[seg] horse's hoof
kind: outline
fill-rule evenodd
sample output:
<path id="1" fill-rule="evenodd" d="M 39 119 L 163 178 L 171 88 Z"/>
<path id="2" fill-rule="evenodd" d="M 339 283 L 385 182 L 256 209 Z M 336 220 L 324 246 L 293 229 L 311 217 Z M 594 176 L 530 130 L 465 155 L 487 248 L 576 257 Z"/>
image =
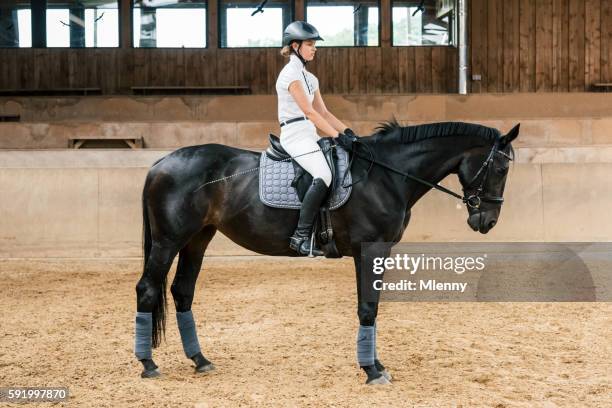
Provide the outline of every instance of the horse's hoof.
<path id="1" fill-rule="evenodd" d="M 375 379 L 367 381 L 366 384 L 369 385 L 390 385 L 391 383 L 389 379 L 388 379 L 383 375 L 381 375 L 381 376 Z"/>
<path id="2" fill-rule="evenodd" d="M 209 363 L 195 368 L 195 372 L 198 373 L 206 373 L 214 370 L 215 368 L 215 366 L 211 363 Z"/>
<path id="3" fill-rule="evenodd" d="M 143 370 L 141 374 L 141 378 L 153 378 L 158 377 L 162 374 L 161 373 L 158 367 L 154 369 L 148 370 Z"/>
<path id="4" fill-rule="evenodd" d="M 380 373 L 389 381 L 393 380 L 392 379 L 392 377 L 389 371 L 385 369 Z"/>

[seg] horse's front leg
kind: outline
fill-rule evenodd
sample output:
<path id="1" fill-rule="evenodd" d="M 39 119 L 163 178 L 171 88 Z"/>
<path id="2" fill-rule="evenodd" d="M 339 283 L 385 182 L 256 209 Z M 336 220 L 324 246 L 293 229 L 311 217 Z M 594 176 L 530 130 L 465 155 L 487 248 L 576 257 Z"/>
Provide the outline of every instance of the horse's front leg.
<path id="1" fill-rule="evenodd" d="M 356 343 L 358 364 L 365 372 L 367 376 L 366 384 L 372 385 L 379 384 L 390 384 L 391 376 L 379 360 L 377 355 L 376 346 L 376 320 L 380 293 L 377 291 L 369 292 L 361 286 L 370 284 L 370 279 L 362 275 L 361 264 L 361 260 L 359 256 L 354 258 L 356 271 L 358 299 L 358 314 L 360 325 L 358 330 Z"/>

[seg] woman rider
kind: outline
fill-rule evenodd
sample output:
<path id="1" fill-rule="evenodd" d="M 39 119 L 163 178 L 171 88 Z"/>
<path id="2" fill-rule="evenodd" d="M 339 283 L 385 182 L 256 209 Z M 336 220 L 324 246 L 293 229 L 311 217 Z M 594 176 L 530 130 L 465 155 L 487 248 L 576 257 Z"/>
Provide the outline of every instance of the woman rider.
<path id="1" fill-rule="evenodd" d="M 331 172 L 323 154 L 319 149 L 317 128 L 328 136 L 336 137 L 345 134 L 353 135 L 352 131 L 342 122 L 327 110 L 319 91 L 318 80 L 315 75 L 306 70 L 307 63 L 313 60 L 316 52 L 315 42 L 322 39 L 315 27 L 305 21 L 294 21 L 286 27 L 283 34 L 283 46 L 281 53 L 284 57 L 288 57 L 289 61 L 281 71 L 276 82 L 276 90 L 278 97 L 278 118 L 281 127 L 280 142 L 283 148 L 297 161 L 299 165 L 312 175 L 313 181 L 302 201 L 297 228 L 290 240 L 290 248 L 302 255 L 308 255 L 311 250 L 311 236 L 315 217 L 325 197 L 332 180 Z M 321 250 L 313 248 L 312 253 L 316 256 L 324 255 Z"/>

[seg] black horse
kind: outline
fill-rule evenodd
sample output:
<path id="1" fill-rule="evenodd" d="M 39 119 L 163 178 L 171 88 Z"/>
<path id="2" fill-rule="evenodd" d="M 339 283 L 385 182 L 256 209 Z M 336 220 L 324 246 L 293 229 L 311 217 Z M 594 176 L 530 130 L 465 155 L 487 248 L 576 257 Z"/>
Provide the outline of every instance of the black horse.
<path id="1" fill-rule="evenodd" d="M 166 293 L 166 278 L 174 258 L 179 253 L 177 272 L 171 287 L 185 354 L 195 362 L 197 372 L 209 371 L 213 366 L 200 351 L 191 310 L 195 287 L 205 251 L 216 232 L 220 231 L 239 245 L 257 253 L 275 256 L 297 256 L 287 245 L 298 219 L 298 210 L 269 208 L 259 200 L 257 172 L 249 172 L 202 187 L 204 183 L 240 173 L 258 167 L 260 153 L 217 144 L 209 144 L 178 149 L 156 162 L 148 172 L 142 196 L 145 270 L 137 285 L 136 356 L 144 365 L 143 377 L 153 377 L 160 373 L 152 359 L 151 348 L 159 346 L 165 327 Z M 352 172 L 354 179 L 365 178 L 354 186 L 351 197 L 345 205 L 332 213 L 336 244 L 341 255 L 354 257 L 358 286 L 357 312 L 361 327 L 372 330 L 374 334 L 367 340 L 372 363 L 359 363 L 367 375 L 367 384 L 389 383 L 390 375 L 375 355 L 375 324 L 379 301 L 365 301 L 359 287 L 361 268 L 361 242 L 399 242 L 410 219 L 411 207 L 435 185 L 451 173 L 457 174 L 464 190 L 463 200 L 467 205 L 469 227 L 485 235 L 498 221 L 509 164 L 513 156 L 511 143 L 519 134 L 518 125 L 505 136 L 495 129 L 479 125 L 453 122 L 404 127 L 393 121 L 384 123 L 370 136 L 359 138 L 359 143 L 354 145 Z M 358 351 L 364 347 L 358 337 Z"/>

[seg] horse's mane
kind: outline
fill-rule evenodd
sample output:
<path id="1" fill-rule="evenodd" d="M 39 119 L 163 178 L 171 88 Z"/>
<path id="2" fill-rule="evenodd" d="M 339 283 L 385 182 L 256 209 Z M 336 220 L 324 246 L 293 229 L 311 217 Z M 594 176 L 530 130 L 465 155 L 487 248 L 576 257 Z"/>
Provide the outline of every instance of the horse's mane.
<path id="1" fill-rule="evenodd" d="M 501 132 L 497 129 L 476 124 L 457 122 L 445 122 L 403 127 L 395 118 L 391 120 L 381 123 L 375 128 L 376 132 L 374 135 L 376 142 L 388 142 L 402 144 L 406 144 L 439 137 L 452 136 L 472 136 L 481 138 L 488 142 L 493 142 L 501 137 Z"/>

